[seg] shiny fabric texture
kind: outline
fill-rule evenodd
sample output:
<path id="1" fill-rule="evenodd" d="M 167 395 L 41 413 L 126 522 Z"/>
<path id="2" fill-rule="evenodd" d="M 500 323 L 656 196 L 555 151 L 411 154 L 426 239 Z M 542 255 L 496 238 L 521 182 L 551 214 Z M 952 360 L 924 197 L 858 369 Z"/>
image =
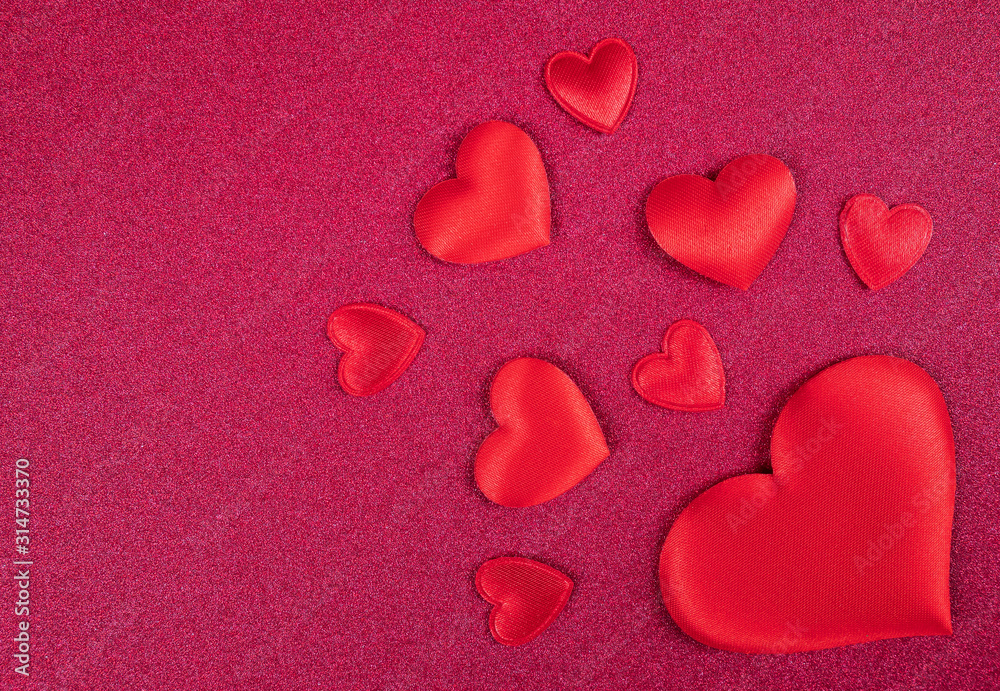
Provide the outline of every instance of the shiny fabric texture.
<path id="1" fill-rule="evenodd" d="M 694 320 L 682 319 L 672 324 L 663 338 L 662 353 L 654 353 L 643 358 L 633 367 L 631 379 L 634 389 L 648 402 L 669 409 L 683 411 L 708 411 L 723 407 L 725 399 L 725 376 L 721 358 L 713 339 L 706 329 Z"/>
<path id="2" fill-rule="evenodd" d="M 344 391 L 354 396 L 367 396 L 377 393 L 395 381 L 412 362 L 422 345 L 426 332 L 411 320 L 396 311 L 376 304 L 355 303 L 343 306 L 330 315 L 327 325 L 327 333 L 332 342 L 345 353 L 340 358 L 338 369 L 338 380 Z"/>
<path id="3" fill-rule="evenodd" d="M 609 38 L 599 42 L 593 49 L 588 57 L 572 51 L 564 51 L 553 56 L 546 64 L 545 73 L 546 86 L 559 105 L 575 118 L 590 127 L 608 135 L 615 131 L 627 115 L 635 93 L 638 77 L 638 68 L 635 54 L 628 44 L 618 38 Z"/>
<path id="4" fill-rule="evenodd" d="M 663 598 L 672 617 L 686 634 L 711 647 L 747 653 L 783 653 L 820 649 L 895 637 L 950 634 L 949 563 L 955 488 L 955 450 L 949 414 L 938 386 L 924 370 L 909 361 L 887 356 L 863 356 L 840 362 L 811 377 L 788 401 L 776 421 L 771 441 L 772 474 L 741 475 L 718 483 L 695 498 L 673 524 L 661 550 L 660 575 Z"/>
<path id="5" fill-rule="evenodd" d="M 840 215 L 840 228 L 842 244 L 851 265 L 861 280 L 873 290 L 883 288 L 901 277 L 920 259 L 929 243 L 932 233 L 933 223 L 929 213 L 921 206 L 914 204 L 902 204 L 889 209 L 881 199 L 871 194 L 859 194 L 847 201 Z"/>
<path id="6" fill-rule="evenodd" d="M 610 453 L 604 435 L 591 407 L 577 385 L 556 366 L 537 358 L 518 358 L 505 364 L 493 379 L 490 392 L 490 406 L 499 427 L 487 437 L 478 450 L 474 470 L 476 482 L 486 497 L 498 504 L 509 507 L 525 507 L 540 504 L 564 493 L 586 478 Z"/>
<path id="7" fill-rule="evenodd" d="M 3 636 L 12 637 L 11 526 L 13 460 L 28 457 L 38 482 L 31 679 L 16 679 L 10 637 L 0 688 L 11 691 L 473 691 L 997 691 L 1000 687 L 1000 266 L 999 2 L 878 2 L 492 3 L 331 1 L 171 3 L 7 2 L 2 31 L 0 254 L 5 325 L 0 331 L 7 544 Z M 727 478 L 765 471 L 773 424 L 789 396 L 814 374 L 849 357 L 877 352 L 911 359 L 932 375 L 944 394 L 954 426 L 958 472 L 951 568 L 952 635 L 900 638 L 790 655 L 749 655 L 716 650 L 691 639 L 671 618 L 660 597 L 656 563 L 667 532 L 693 497 Z M 471 474 L 476 450 L 493 428 L 487 387 L 503 363 L 526 354 L 558 364 L 579 384 L 600 421 L 613 455 L 574 490 L 535 508 L 512 510 L 485 499 Z M 443 264 L 422 249 L 412 230 L 414 207 L 431 186 L 453 176 L 457 147 L 474 126 L 496 118 L 520 125 L 538 146 L 550 176 L 552 245 L 511 259 L 475 265 Z M 773 259 L 746 293 L 705 278 L 663 253 L 645 227 L 644 203 L 654 183 L 677 172 L 714 176 L 726 163 L 754 151 L 775 155 L 792 169 L 798 190 L 793 222 Z M 394 308 L 427 330 L 425 344 L 398 381 L 367 399 L 342 393 L 326 321 L 335 308 L 361 300 Z M 699 320 L 716 340 L 726 368 L 726 405 L 710 413 L 676 414 L 645 402 L 629 383 L 630 370 L 681 316 Z M 883 290 L 869 291 L 845 257 L 837 221 L 846 200 L 859 191 L 923 206 L 934 220 L 933 238 L 915 267 Z M 640 83 L 627 117 L 611 137 L 599 134 L 562 111 L 544 85 L 544 64 L 567 47 L 582 53 L 612 34 L 630 43 L 639 59 Z M 493 640 L 474 578 L 481 563 L 503 554 L 537 558 L 572 577 L 575 590 L 561 616 L 535 641 L 512 649 Z"/>
<path id="8" fill-rule="evenodd" d="M 543 632 L 560 615 L 571 595 L 574 585 L 571 579 L 559 571 L 545 564 L 523 557 L 500 557 L 485 562 L 476 573 L 476 587 L 481 596 L 493 606 L 489 615 L 489 629 L 495 640 L 505 645 L 514 646 L 529 642 Z"/>
<path id="9" fill-rule="evenodd" d="M 465 264 L 472 264 L 509 258 L 549 244 L 550 222 L 550 202 L 547 176 L 539 151 L 529 136 L 513 124 L 492 120 L 475 127 L 463 140 L 456 157 L 456 177 L 437 184 L 420 199 L 412 218 L 419 243 L 432 255 L 444 261 Z"/>
<path id="10" fill-rule="evenodd" d="M 796 197 L 795 183 L 788 168 L 779 159 L 756 153 L 736 159 L 723 168 L 714 182 L 698 175 L 678 175 L 665 179 L 656 185 L 647 199 L 646 216 L 649 228 L 658 245 L 672 257 L 694 271 L 725 284 L 747 290 L 771 259 L 785 235 L 792 218 Z"/>

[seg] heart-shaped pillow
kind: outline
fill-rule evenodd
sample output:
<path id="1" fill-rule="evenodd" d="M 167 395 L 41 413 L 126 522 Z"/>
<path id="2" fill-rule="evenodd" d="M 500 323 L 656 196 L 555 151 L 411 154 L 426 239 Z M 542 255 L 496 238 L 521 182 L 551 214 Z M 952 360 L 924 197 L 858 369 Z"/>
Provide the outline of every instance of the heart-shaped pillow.
<path id="1" fill-rule="evenodd" d="M 568 601 L 573 589 L 573 581 L 554 568 L 530 559 L 518 557 L 499 557 L 486 562 L 478 570 L 476 576 L 476 587 L 482 597 L 494 606 L 489 615 L 489 628 L 495 640 L 506 645 L 519 645 L 529 642 L 545 630 L 560 614 Z"/>
<path id="2" fill-rule="evenodd" d="M 431 188 L 418 203 L 414 215 L 415 232 L 420 243 L 433 256 L 448 262 L 470 264 L 509 258 L 549 244 L 550 220 L 550 198 L 546 172 L 537 147 L 521 129 L 507 122 L 492 121 L 477 126 L 463 140 L 456 158 L 456 178 L 444 181 Z"/>
<path id="3" fill-rule="evenodd" d="M 635 93 L 638 76 L 636 57 L 630 46 L 620 39 L 611 38 L 600 41 L 594 48 L 589 57 L 570 51 L 559 52 L 546 63 L 545 76 L 547 87 L 557 102 L 571 115 L 585 124 L 601 132 L 609 134 L 616 130 L 627 114 Z"/>
<path id="4" fill-rule="evenodd" d="M 490 393 L 490 404 L 499 428 L 488 436 L 479 449 L 475 462 L 475 479 L 486 497 L 499 504 L 510 507 L 525 507 L 543 503 L 569 490 L 590 474 L 610 454 L 602 430 L 589 404 L 575 383 L 556 366 L 536 358 L 518 358 L 505 364 L 494 378 Z"/>
<path id="5" fill-rule="evenodd" d="M 720 355 L 712 337 L 702 325 L 690 319 L 682 319 L 672 324 L 663 339 L 662 352 L 648 355 L 637 363 L 632 372 L 633 387 L 646 400 L 658 406 L 681 411 L 707 411 L 721 408 L 725 399 L 725 376 Z"/>
<path id="6" fill-rule="evenodd" d="M 781 161 L 766 155 L 750 155 L 734 160 L 721 171 L 715 181 L 696 175 L 678 175 L 665 179 L 656 185 L 646 201 L 646 216 L 650 231 L 660 247 L 672 257 L 693 270 L 717 281 L 746 290 L 769 262 L 783 238 L 792 219 L 796 196 L 795 184 L 790 171 Z"/>
<path id="7" fill-rule="evenodd" d="M 927 211 L 917 204 L 904 204 L 889 209 L 883 201 L 874 195 L 862 194 L 853 197 L 847 202 L 840 216 L 840 228 L 843 247 L 854 270 L 864 283 L 874 290 L 882 288 L 898 279 L 910 269 L 923 254 L 931 238 L 933 223 Z"/>
<path id="8" fill-rule="evenodd" d="M 401 375 L 414 359 L 422 344 L 425 336 L 424 330 L 402 314 L 380 305 L 364 303 L 354 303 L 339 308 L 329 318 L 327 328 L 328 335 L 335 345 L 344 352 L 338 367 L 338 378 L 341 386 L 347 393 L 358 396 L 371 395 L 387 387 Z"/>
<path id="9" fill-rule="evenodd" d="M 712 647 L 748 653 L 781 653 L 827 648 L 886 638 L 950 634 L 949 563 L 955 482 L 955 457 L 951 424 L 943 396 L 930 376 L 915 364 L 885 355 L 852 358 L 827 368 L 806 382 L 787 402 L 774 427 L 771 442 L 772 474 L 749 474 L 725 480 L 696 497 L 672 525 L 661 552 L 660 575 L 664 601 L 680 628 L 697 640 Z"/>

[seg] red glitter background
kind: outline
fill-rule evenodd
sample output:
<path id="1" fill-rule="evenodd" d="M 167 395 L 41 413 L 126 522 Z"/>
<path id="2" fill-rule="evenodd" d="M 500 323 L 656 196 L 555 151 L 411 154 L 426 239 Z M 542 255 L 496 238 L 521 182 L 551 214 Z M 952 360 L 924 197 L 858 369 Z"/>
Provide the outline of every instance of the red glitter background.
<path id="1" fill-rule="evenodd" d="M 14 459 L 28 457 L 32 471 L 32 674 L 24 681 L 4 654 L 4 689 L 324 689 L 421 688 L 988 689 L 1000 686 L 997 298 L 999 208 L 996 3 L 694 2 L 661 4 L 503 3 L 79 3 L 52 0 L 7 6 L 0 16 L 0 198 L 2 457 L 11 545 Z M 954 421 L 958 475 L 951 578 L 954 636 L 891 640 L 788 656 L 752 656 L 709 649 L 682 633 L 663 607 L 657 580 L 657 557 L 668 527 L 691 498 L 722 479 L 767 468 L 770 430 L 783 402 L 808 377 L 833 362 L 870 352 L 902 356 L 922 365 L 940 384 Z M 542 506 L 514 511 L 489 503 L 471 480 L 474 451 L 493 427 L 486 402 L 487 382 L 506 360 L 525 355 L 546 358 L 569 373 L 589 398 L 611 444 L 611 457 L 577 488 Z M 512 121 L 533 136 L 548 170 L 553 209 L 553 244 L 511 260 L 477 266 L 444 265 L 416 244 L 411 215 L 422 193 L 451 174 L 462 136 L 489 118 Z M 770 153 L 790 166 L 800 193 L 793 223 L 773 260 L 746 294 L 699 277 L 659 251 L 645 227 L 643 204 L 653 184 L 672 173 L 716 174 L 729 160 L 748 153 Z M 402 379 L 370 399 L 348 397 L 336 384 L 337 351 L 325 336 L 326 318 L 337 306 L 361 299 L 397 308 L 428 330 L 424 347 Z M 923 259 L 896 284 L 868 292 L 845 262 L 836 221 L 845 200 L 860 192 L 925 206 L 935 221 L 934 235 Z M 631 366 L 658 347 L 668 324 L 685 316 L 705 324 L 718 344 L 728 376 L 726 407 L 709 413 L 679 414 L 647 405 L 628 384 Z M 609 35 L 629 41 L 639 58 L 639 84 L 631 112 L 612 137 L 589 130 L 560 110 L 543 86 L 544 63 L 560 49 L 585 51 Z M 472 578 L 481 562 L 504 553 L 536 558 L 569 574 L 577 584 L 566 610 L 543 636 L 517 649 L 494 643 Z M 3 639 L 14 636 L 10 560 L 4 558 Z"/>

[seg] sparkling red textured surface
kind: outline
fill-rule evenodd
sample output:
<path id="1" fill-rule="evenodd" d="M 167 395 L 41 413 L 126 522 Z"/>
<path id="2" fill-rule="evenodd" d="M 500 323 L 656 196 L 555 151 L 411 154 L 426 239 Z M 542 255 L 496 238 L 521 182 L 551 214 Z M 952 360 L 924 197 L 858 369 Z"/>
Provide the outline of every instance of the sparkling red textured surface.
<path id="1" fill-rule="evenodd" d="M 195 10 L 55 2 L 3 10 L 0 195 L 3 328 L 0 332 L 4 475 L 25 455 L 33 467 L 32 681 L 15 679 L 4 654 L 3 686 L 42 689 L 425 688 L 988 689 L 1000 684 L 997 341 L 998 137 L 996 4 L 727 3 L 518 5 L 305 3 L 261 8 L 220 1 Z M 667 529 L 690 499 L 721 479 L 766 468 L 769 433 L 784 400 L 811 375 L 837 360 L 870 352 L 909 357 L 940 384 L 954 421 L 958 472 L 951 579 L 954 636 L 894 640 L 789 656 L 752 656 L 709 649 L 684 635 L 665 612 L 657 582 L 657 557 Z M 612 454 L 584 483 L 545 505 L 517 511 L 494 505 L 477 491 L 471 472 L 476 449 L 493 427 L 486 401 L 487 382 L 506 360 L 526 355 L 550 359 L 581 385 L 604 428 Z M 552 245 L 494 265 L 456 266 L 433 260 L 416 243 L 410 218 L 422 193 L 454 173 L 453 157 L 464 134 L 486 119 L 508 119 L 533 136 L 548 170 L 553 212 Z M 645 228 L 643 202 L 656 181 L 677 173 L 713 175 L 736 156 L 759 152 L 777 156 L 791 168 L 799 191 L 794 219 L 773 260 L 746 293 L 701 278 L 662 254 Z M 347 396 L 336 385 L 337 350 L 323 333 L 332 309 L 358 300 L 396 307 L 428 331 L 423 349 L 397 383 L 369 399 Z M 864 289 L 842 254 L 836 221 L 844 201 L 861 191 L 926 207 L 936 230 L 924 256 L 903 278 L 877 293 Z M 640 77 L 631 111 L 613 137 L 597 134 L 561 111 L 543 86 L 543 64 L 559 50 L 587 51 L 605 36 L 620 36 L 636 49 Z M 702 322 L 718 343 L 727 374 L 727 405 L 710 413 L 672 413 L 646 403 L 630 387 L 629 371 L 682 316 Z M 577 586 L 563 614 L 537 641 L 512 649 L 492 640 L 473 578 L 480 563 L 506 553 L 538 559 L 568 574 Z M 8 641 L 12 589 L 4 586 L 2 624 Z"/>

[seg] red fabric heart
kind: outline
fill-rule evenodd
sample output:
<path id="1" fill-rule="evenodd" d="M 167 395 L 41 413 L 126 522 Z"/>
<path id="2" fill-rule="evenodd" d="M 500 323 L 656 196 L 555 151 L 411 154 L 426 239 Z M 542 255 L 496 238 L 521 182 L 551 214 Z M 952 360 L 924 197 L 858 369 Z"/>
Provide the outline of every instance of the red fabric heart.
<path id="1" fill-rule="evenodd" d="M 887 356 L 857 357 L 829 367 L 806 382 L 788 401 L 775 424 L 771 442 L 772 474 L 749 474 L 722 481 L 694 499 L 673 525 L 661 550 L 660 577 L 665 604 L 680 627 L 695 639 L 712 647 L 748 653 L 779 653 L 820 649 L 886 638 L 950 634 L 949 563 L 955 482 L 954 442 L 946 403 L 932 378 L 915 364 Z"/>
<path id="2" fill-rule="evenodd" d="M 646 400 L 658 406 L 681 411 L 707 411 L 722 407 L 725 399 L 725 376 L 720 355 L 711 336 L 703 326 L 690 319 L 683 319 L 672 324 L 663 339 L 662 352 L 649 355 L 640 360 L 632 370 L 632 384 L 636 391 Z"/>
<path id="3" fill-rule="evenodd" d="M 527 643 L 544 631 L 560 614 L 568 601 L 573 589 L 573 581 L 554 568 L 530 559 L 517 557 L 499 557 L 486 562 L 480 567 L 476 575 L 476 587 L 482 597 L 494 606 L 489 615 L 489 626 L 494 639 L 501 643 L 512 646 Z"/>
<path id="4" fill-rule="evenodd" d="M 840 215 L 841 240 L 850 263 L 861 280 L 874 290 L 884 287 L 901 277 L 916 263 L 923 254 L 930 240 L 932 232 L 932 219 L 926 210 L 915 204 L 904 204 L 889 209 L 883 201 L 874 195 L 862 194 L 853 197 L 848 201 Z"/>
<path id="5" fill-rule="evenodd" d="M 646 215 L 650 231 L 661 248 L 678 261 L 695 271 L 717 281 L 746 290 L 769 262 L 783 238 L 792 219 L 796 196 L 795 184 L 789 169 L 780 161 L 767 155 L 750 155 L 734 160 L 721 171 L 714 182 L 698 175 L 678 175 L 665 179 L 656 185 L 647 200 Z"/>
<path id="6" fill-rule="evenodd" d="M 554 55 L 546 65 L 545 76 L 547 88 L 559 104 L 571 115 L 585 124 L 603 133 L 613 133 L 624 119 L 631 105 L 637 84 L 638 72 L 635 54 L 629 45 L 617 38 L 609 38 L 597 43 L 589 57 L 567 50 Z"/>
<path id="7" fill-rule="evenodd" d="M 378 305 L 363 303 L 355 303 L 338 308 L 329 318 L 327 328 L 329 338 L 344 352 L 338 367 L 338 378 L 341 386 L 349 395 L 364 396 L 374 394 L 388 386 L 400 376 L 413 360 L 422 345 L 425 334 L 424 330 L 407 318 L 395 311 Z"/>
<path id="8" fill-rule="evenodd" d="M 418 240 L 429 253 L 444 261 L 469 264 L 509 258 L 549 244 L 550 220 L 550 204 L 547 177 L 539 151 L 526 133 L 510 123 L 493 121 L 476 126 L 466 137 L 459 148 L 456 160 L 456 178 L 443 181 L 430 189 L 419 202 L 414 214 L 414 225 Z"/>
<path id="9" fill-rule="evenodd" d="M 519 358 L 506 363 L 497 374 L 491 386 L 490 403 L 498 428 L 485 439 L 478 452 L 475 463 L 475 476 L 478 485 L 488 499 L 510 508 L 532 506 L 549 500 L 569 490 L 590 474 L 610 454 L 604 436 L 593 411 L 580 390 L 566 374 L 550 363 L 534 358 Z"/>

